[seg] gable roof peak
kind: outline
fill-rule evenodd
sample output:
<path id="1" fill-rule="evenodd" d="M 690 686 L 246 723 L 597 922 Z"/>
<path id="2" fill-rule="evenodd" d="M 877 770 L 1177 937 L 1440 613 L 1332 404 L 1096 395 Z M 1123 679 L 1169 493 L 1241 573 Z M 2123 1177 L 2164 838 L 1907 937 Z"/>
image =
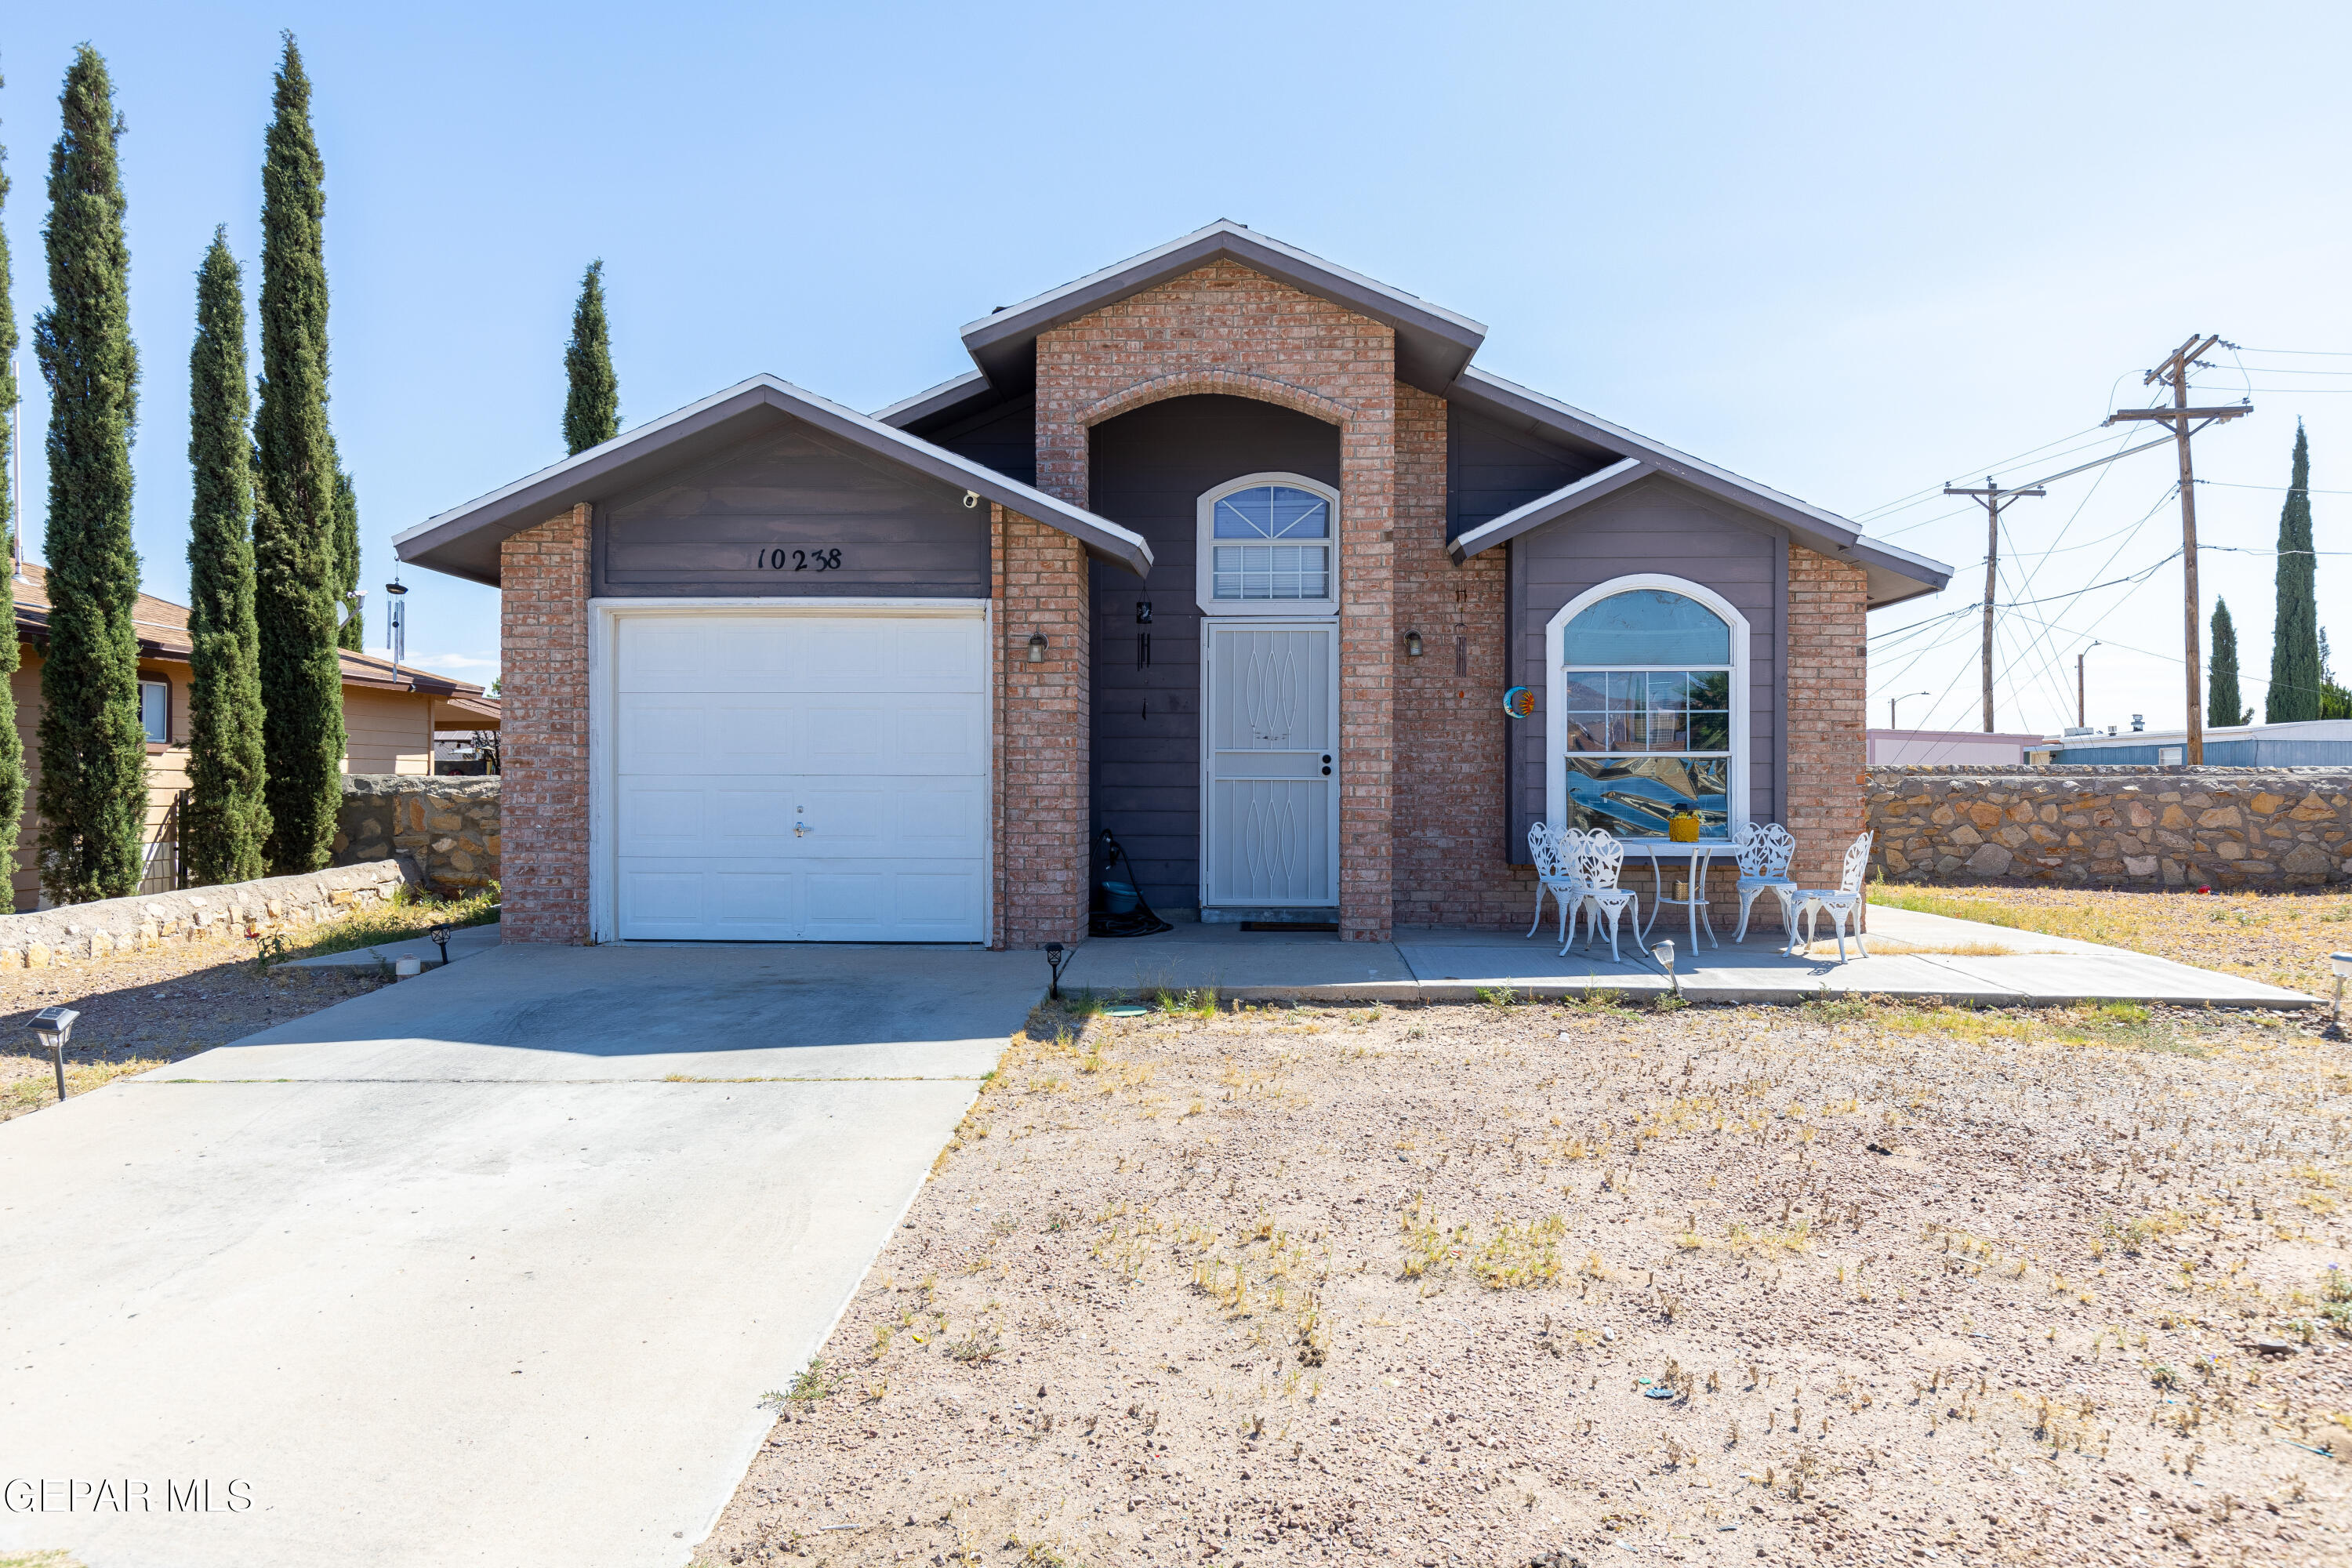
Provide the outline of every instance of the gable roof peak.
<path id="1" fill-rule="evenodd" d="M 991 386 L 1018 392 L 1034 384 L 1035 341 L 1044 332 L 1223 258 L 1389 327 L 1396 333 L 1396 372 L 1400 380 L 1440 395 L 1465 370 L 1485 338 L 1486 328 L 1475 321 L 1253 230 L 1245 224 L 1222 217 L 1198 230 L 1010 307 L 1002 307 L 961 328 L 961 340 Z"/>

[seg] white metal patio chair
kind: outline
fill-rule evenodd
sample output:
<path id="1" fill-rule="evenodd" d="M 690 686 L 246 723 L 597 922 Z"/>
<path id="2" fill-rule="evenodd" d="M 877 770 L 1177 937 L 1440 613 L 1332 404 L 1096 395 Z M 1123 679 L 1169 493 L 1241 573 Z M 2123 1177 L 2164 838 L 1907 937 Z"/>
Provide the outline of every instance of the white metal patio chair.
<path id="1" fill-rule="evenodd" d="M 1864 882 L 1874 834 L 1866 831 L 1850 845 L 1844 855 L 1839 888 L 1833 889 L 1801 889 L 1780 893 L 1789 925 L 1792 954 L 1810 949 L 1820 913 L 1828 912 L 1837 931 L 1840 963 L 1845 962 L 1844 943 L 1847 921 L 1853 920 L 1857 952 L 1867 958 L 1859 915 L 1864 900 Z M 1797 937 L 1799 919 L 1805 921 L 1805 935 L 1801 942 Z"/>
<path id="2" fill-rule="evenodd" d="M 1578 872 L 1577 856 L 1585 835 L 1579 829 L 1569 829 L 1556 836 L 1546 822 L 1537 822 L 1528 828 L 1528 843 L 1538 882 L 1535 916 L 1528 936 L 1531 939 L 1539 928 L 1546 894 L 1549 894 L 1558 905 L 1562 952 L 1566 950 L 1581 886 Z"/>
<path id="3" fill-rule="evenodd" d="M 1587 952 L 1598 936 L 1601 915 L 1608 916 L 1612 962 L 1619 962 L 1618 931 L 1621 918 L 1631 910 L 1635 931 L 1641 931 L 1637 896 L 1632 889 L 1617 886 L 1625 852 L 1623 844 L 1605 832 L 1593 832 L 1584 838 L 1577 873 L 1582 884 L 1578 896 L 1579 909 L 1587 918 Z M 1559 952 L 1564 956 L 1568 951 L 1569 942 L 1564 940 Z"/>
<path id="4" fill-rule="evenodd" d="M 1743 824 L 1732 837 L 1738 871 L 1736 889 L 1739 900 L 1738 926 L 1734 938 L 1735 945 L 1744 941 L 1754 900 L 1769 890 L 1780 899 L 1785 910 L 1787 895 L 1797 890 L 1798 885 L 1788 874 L 1795 848 L 1793 838 L 1785 826 L 1769 823 Z"/>

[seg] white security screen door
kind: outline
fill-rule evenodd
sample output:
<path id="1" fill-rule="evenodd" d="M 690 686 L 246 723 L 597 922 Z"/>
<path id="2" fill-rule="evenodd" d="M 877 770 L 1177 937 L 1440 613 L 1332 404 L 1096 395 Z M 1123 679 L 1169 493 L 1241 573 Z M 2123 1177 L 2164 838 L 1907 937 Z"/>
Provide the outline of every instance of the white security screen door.
<path id="1" fill-rule="evenodd" d="M 1328 621 L 1315 624 L 1223 623 L 1204 621 L 1202 908 L 1336 907 L 1339 825 L 1337 626 Z"/>
<path id="2" fill-rule="evenodd" d="M 623 940 L 983 941 L 989 720 L 985 624 L 980 616 L 711 612 L 616 616 L 613 754 L 615 925 Z"/>

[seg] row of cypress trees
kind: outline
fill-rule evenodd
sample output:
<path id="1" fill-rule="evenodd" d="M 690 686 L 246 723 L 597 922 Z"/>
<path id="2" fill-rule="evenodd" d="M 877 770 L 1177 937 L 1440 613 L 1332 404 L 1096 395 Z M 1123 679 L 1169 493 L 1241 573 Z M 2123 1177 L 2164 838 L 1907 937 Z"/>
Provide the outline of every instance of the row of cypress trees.
<path id="1" fill-rule="evenodd" d="M 310 121 L 310 85 L 292 35 L 286 35 L 265 153 L 257 407 L 248 391 L 242 276 L 219 230 L 196 273 L 196 335 L 191 355 L 191 792 L 181 837 L 192 875 L 204 883 L 312 869 L 325 864 L 339 802 L 344 740 L 339 647 L 359 647 L 357 500 L 329 428 L 323 170 Z M 131 462 L 140 363 L 129 330 L 129 264 L 119 145 L 125 130 L 103 59 L 87 44 L 78 49 L 59 97 L 63 125 L 48 165 L 49 216 L 43 232 L 51 304 L 33 322 L 34 353 L 50 393 L 48 518 L 45 540 L 50 613 L 41 685 L 38 861 L 43 886 L 56 903 L 131 895 L 140 885 L 148 787 L 133 618 L 140 567 L 131 535 Z M 6 682 L 0 679 L 0 864 L 12 864 L 25 791 L 23 758 Z M 5 235 L 0 235 L 0 378 L 16 343 Z M 0 628 L 0 677 L 17 667 L 17 638 Z M 0 494 L 0 543 L 20 523 Z M 10 584 L 0 580 L 0 616 L 13 625 Z M 0 379 L 0 403 L 13 400 L 13 383 Z"/>
<path id="2" fill-rule="evenodd" d="M 2264 701 L 2264 721 L 2273 723 L 2323 719 L 2352 719 L 2352 692 L 2337 682 L 2330 667 L 2326 635 L 2319 621 L 2316 599 L 2316 560 L 2310 500 L 2310 459 L 2307 435 L 2299 421 L 2291 463 L 2290 484 L 2283 505 L 2276 546 L 2275 604 L 2270 678 Z M 2252 710 L 2242 701 L 2234 623 L 2224 601 L 2217 600 L 2210 625 L 2207 725 L 2228 726 L 2252 722 Z"/>

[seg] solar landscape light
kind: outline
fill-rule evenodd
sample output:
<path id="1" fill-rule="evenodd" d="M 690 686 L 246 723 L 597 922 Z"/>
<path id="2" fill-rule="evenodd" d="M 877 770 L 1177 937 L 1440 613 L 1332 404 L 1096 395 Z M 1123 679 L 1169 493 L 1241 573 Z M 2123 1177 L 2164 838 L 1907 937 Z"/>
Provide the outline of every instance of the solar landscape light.
<path id="1" fill-rule="evenodd" d="M 427 933 L 429 937 L 437 946 L 439 952 L 438 967 L 445 967 L 448 962 L 447 945 L 452 928 L 446 923 L 434 925 Z"/>
<path id="2" fill-rule="evenodd" d="M 2352 952 L 2337 952 L 2331 954 L 2331 967 L 2335 979 L 2334 1001 L 2331 1010 L 2331 1019 L 2327 1033 L 2330 1037 L 2340 1037 L 2340 1011 L 2346 979 L 2352 974 Z"/>
<path id="3" fill-rule="evenodd" d="M 53 1055 L 58 1096 L 60 1102 L 68 1096 L 62 1056 L 79 1015 L 76 1009 L 61 1006 L 51 1006 L 41 1010 L 33 1016 L 31 1029 Z"/>
<path id="4" fill-rule="evenodd" d="M 1663 940 L 1652 948 L 1651 954 L 1668 977 L 1675 995 L 1680 997 L 1679 983 L 1675 972 L 1675 949 L 1671 940 Z"/>
<path id="5" fill-rule="evenodd" d="M 1057 942 L 1045 943 L 1044 952 L 1050 970 L 1049 998 L 1060 1000 L 1059 975 L 1069 959 L 1069 953 L 1063 944 Z"/>

